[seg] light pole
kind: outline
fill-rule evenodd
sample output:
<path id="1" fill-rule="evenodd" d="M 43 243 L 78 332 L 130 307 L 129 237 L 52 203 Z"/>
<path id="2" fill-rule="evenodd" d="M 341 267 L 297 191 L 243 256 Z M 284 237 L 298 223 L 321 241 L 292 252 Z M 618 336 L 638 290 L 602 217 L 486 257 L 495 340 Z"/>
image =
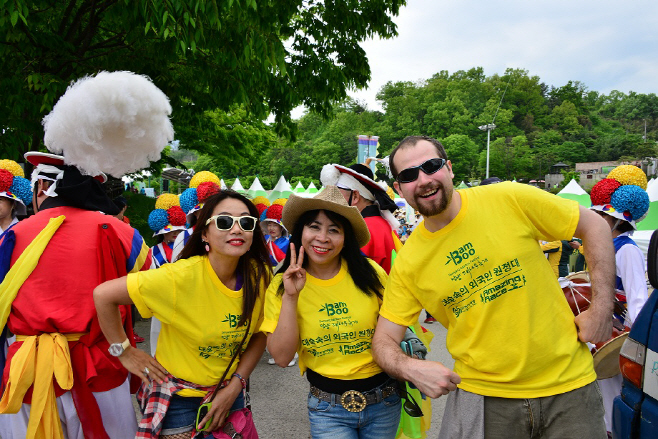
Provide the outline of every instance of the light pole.
<path id="1" fill-rule="evenodd" d="M 489 178 L 489 165 L 490 143 L 490 134 L 491 130 L 495 129 L 496 125 L 493 123 L 485 125 L 483 125 L 478 127 L 479 129 L 483 131 L 487 131 L 487 146 L 486 167 L 486 177 L 484 178 Z"/>

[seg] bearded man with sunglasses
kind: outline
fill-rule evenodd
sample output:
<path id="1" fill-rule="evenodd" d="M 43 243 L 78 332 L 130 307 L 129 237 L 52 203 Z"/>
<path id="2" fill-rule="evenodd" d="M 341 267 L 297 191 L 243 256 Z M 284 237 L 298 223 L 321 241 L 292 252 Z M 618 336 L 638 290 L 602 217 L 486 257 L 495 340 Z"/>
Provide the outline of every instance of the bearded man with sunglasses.
<path id="1" fill-rule="evenodd" d="M 389 374 L 412 382 L 424 393 L 434 398 L 449 394 L 439 438 L 528 437 L 606 437 L 602 404 L 590 353 L 585 342 L 599 342 L 610 338 L 614 279 L 614 251 L 611 245 L 609 227 L 598 216 L 572 202 L 523 184 L 505 183 L 456 191 L 453 186 L 452 166 L 441 143 L 429 137 L 413 136 L 404 139 L 389 156 L 396 189 L 424 218 L 398 255 L 389 279 L 373 344 L 373 353 L 378 364 Z M 580 236 L 586 244 L 592 284 L 592 305 L 574 319 L 558 283 L 538 244 L 538 240 L 569 239 L 573 236 Z M 406 326 L 416 323 L 423 307 L 448 329 L 446 346 L 455 360 L 454 371 L 437 362 L 416 360 L 401 353 L 399 347 Z"/>

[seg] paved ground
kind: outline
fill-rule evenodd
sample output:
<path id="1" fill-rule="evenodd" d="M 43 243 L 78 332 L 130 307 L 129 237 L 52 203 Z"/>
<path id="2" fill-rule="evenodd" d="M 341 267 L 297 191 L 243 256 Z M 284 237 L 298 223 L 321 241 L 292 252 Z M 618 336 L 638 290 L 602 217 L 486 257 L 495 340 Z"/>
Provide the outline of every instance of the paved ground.
<path id="1" fill-rule="evenodd" d="M 299 369 L 297 365 L 283 369 L 267 363 L 268 356 L 266 352 L 252 375 L 251 382 L 251 399 L 254 418 L 261 439 L 297 439 L 310 438 L 308 416 L 306 405 L 306 399 L 308 392 L 308 381 L 299 374 Z M 445 349 L 445 339 L 446 331 L 439 323 L 428 325 L 423 325 L 435 334 L 428 359 L 436 361 L 440 361 L 451 368 L 454 362 Z M 433 401 L 432 426 L 427 438 L 437 438 L 441 419 L 445 402 L 445 397 Z M 137 333 L 147 339 L 138 346 L 148 352 L 150 320 L 137 321 L 136 328 Z"/>

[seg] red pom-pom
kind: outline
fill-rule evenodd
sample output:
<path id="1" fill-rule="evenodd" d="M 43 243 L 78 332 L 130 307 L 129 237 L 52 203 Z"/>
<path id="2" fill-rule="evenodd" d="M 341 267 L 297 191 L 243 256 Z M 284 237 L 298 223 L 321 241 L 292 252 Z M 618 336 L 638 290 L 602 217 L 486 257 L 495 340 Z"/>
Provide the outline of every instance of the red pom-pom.
<path id="1" fill-rule="evenodd" d="M 12 173 L 5 169 L 0 169 L 0 192 L 6 192 L 9 190 L 13 183 L 13 179 L 14 177 Z"/>
<path id="2" fill-rule="evenodd" d="M 220 191 L 220 187 L 216 183 L 212 182 L 205 182 L 200 184 L 197 188 L 197 198 L 200 203 L 202 203 L 211 196 L 218 193 Z"/>
<path id="3" fill-rule="evenodd" d="M 262 215 L 263 211 L 265 211 L 268 207 L 267 205 L 260 203 L 255 205 L 259 213 L 259 216 Z"/>
<path id="4" fill-rule="evenodd" d="M 622 185 L 617 181 L 613 179 L 607 178 L 600 181 L 594 185 L 591 191 L 590 196 L 592 205 L 603 205 L 611 203 L 611 195 Z"/>
<path id="5" fill-rule="evenodd" d="M 273 205 L 269 207 L 266 214 L 266 218 L 281 221 L 282 217 L 282 214 L 283 206 L 282 206 L 278 204 L 273 204 Z"/>
<path id="6" fill-rule="evenodd" d="M 184 226 L 186 222 L 186 215 L 180 206 L 173 206 L 167 209 L 167 214 L 169 219 L 169 223 L 173 226 Z"/>

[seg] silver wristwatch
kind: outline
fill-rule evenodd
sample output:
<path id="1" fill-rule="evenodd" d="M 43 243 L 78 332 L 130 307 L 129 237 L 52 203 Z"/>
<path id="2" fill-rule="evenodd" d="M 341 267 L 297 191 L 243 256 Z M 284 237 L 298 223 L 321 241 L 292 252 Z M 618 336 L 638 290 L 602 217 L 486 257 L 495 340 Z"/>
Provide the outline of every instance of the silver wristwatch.
<path id="1" fill-rule="evenodd" d="M 124 351 L 130 346 L 130 342 L 128 338 L 123 342 L 121 343 L 114 343 L 110 345 L 108 351 L 112 356 L 117 357 L 118 357 L 123 354 Z"/>

